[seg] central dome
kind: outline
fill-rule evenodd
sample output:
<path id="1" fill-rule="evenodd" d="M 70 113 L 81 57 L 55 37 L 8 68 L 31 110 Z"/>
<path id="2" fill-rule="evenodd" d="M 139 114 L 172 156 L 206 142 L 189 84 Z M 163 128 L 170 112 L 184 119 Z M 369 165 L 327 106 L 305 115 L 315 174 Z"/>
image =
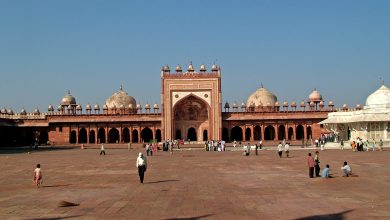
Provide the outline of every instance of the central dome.
<path id="1" fill-rule="evenodd" d="M 256 107 L 259 106 L 268 106 L 273 107 L 277 101 L 277 97 L 272 93 L 263 87 L 263 85 L 261 85 L 261 87 L 254 92 L 254 93 L 249 96 L 247 102 L 247 106 L 250 106 L 254 104 L 252 104 L 253 102 Z"/>
<path id="2" fill-rule="evenodd" d="M 383 84 L 380 88 L 370 95 L 368 97 L 366 101 L 366 105 L 365 108 L 390 108 L 390 89 L 384 85 Z"/>
<path id="3" fill-rule="evenodd" d="M 63 97 L 61 101 L 61 105 L 66 106 L 72 105 L 76 105 L 76 101 L 75 97 L 71 95 L 70 90 L 68 90 L 68 93 Z"/>
<path id="4" fill-rule="evenodd" d="M 114 108 L 114 107 L 118 108 L 121 106 L 123 106 L 128 107 L 129 105 L 136 106 L 136 100 L 131 96 L 129 96 L 127 92 L 123 91 L 122 86 L 121 87 L 119 91 L 115 93 L 106 100 L 106 104 L 108 108 Z"/>

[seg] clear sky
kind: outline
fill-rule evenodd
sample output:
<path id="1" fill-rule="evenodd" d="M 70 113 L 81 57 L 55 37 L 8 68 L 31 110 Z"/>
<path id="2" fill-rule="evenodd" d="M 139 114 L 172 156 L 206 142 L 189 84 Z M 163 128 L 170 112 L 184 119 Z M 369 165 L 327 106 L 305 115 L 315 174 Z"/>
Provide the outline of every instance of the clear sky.
<path id="1" fill-rule="evenodd" d="M 277 96 L 279 101 L 300 101 L 306 98 L 315 87 L 320 91 L 327 103 L 331 98 L 338 107 L 345 103 L 354 106 L 359 103 L 364 104 L 366 97 L 380 87 L 380 77 L 384 78 L 387 85 L 390 80 L 390 1 L 347 0 L 321 1 L 310 0 L 304 1 L 253 1 L 214 1 L 208 0 L 178 1 L 99 1 L 95 0 L 35 1 L 3 0 L 0 4 L 0 107 L 11 108 L 18 113 L 23 106 L 30 112 L 36 107 L 45 112 L 49 103 L 57 107 L 68 88 L 81 105 L 100 103 L 101 107 L 107 98 L 119 89 L 121 83 L 127 92 L 142 104 L 160 102 L 161 85 L 160 76 L 161 66 L 168 64 L 173 68 L 179 63 L 185 70 L 191 60 L 197 70 L 202 63 L 209 67 L 214 62 L 222 67 L 223 102 L 244 101 L 262 84 Z"/>

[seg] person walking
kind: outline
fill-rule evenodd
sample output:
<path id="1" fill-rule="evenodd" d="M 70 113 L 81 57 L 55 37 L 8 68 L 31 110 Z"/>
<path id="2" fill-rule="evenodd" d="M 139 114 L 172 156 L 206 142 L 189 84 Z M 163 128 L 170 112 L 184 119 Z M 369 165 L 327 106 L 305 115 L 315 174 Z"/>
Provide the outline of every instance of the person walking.
<path id="1" fill-rule="evenodd" d="M 36 186 L 38 187 L 42 184 L 43 180 L 42 179 L 43 177 L 41 167 L 39 163 L 38 165 L 37 163 L 36 168 L 34 171 L 33 181 Z"/>
<path id="2" fill-rule="evenodd" d="M 314 172 L 315 162 L 313 157 L 312 157 L 311 153 L 308 153 L 307 161 L 309 169 L 309 177 L 312 178 L 314 177 Z"/>
<path id="3" fill-rule="evenodd" d="M 258 153 L 258 146 L 259 145 L 255 144 L 255 154 L 257 157 Z"/>
<path id="4" fill-rule="evenodd" d="M 104 144 L 102 144 L 101 147 L 100 155 L 104 154 L 105 155 L 106 155 L 105 151 Z"/>
<path id="5" fill-rule="evenodd" d="M 283 147 L 280 141 L 278 147 L 277 145 L 278 154 L 280 158 L 282 157 Z"/>
<path id="6" fill-rule="evenodd" d="M 314 159 L 315 163 L 315 171 L 316 177 L 320 177 L 320 165 L 319 167 L 320 162 L 319 155 L 319 151 L 317 151 L 316 150 Z"/>
<path id="7" fill-rule="evenodd" d="M 144 179 L 144 173 L 146 172 L 147 168 L 147 160 L 145 156 L 144 156 L 140 151 L 136 161 L 136 167 L 138 168 L 138 172 L 140 180 L 140 183 L 143 183 Z"/>
<path id="8" fill-rule="evenodd" d="M 289 148 L 290 146 L 288 142 L 284 145 L 284 149 L 286 154 L 287 159 L 289 156 Z"/>

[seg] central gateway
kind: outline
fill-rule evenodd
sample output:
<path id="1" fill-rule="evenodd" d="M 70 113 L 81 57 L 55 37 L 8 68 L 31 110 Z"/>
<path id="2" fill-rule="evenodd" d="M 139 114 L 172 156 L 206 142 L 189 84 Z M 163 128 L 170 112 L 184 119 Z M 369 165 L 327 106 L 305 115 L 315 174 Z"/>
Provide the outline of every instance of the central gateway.
<path id="1" fill-rule="evenodd" d="M 162 126 L 165 140 L 181 139 L 199 142 L 210 140 L 220 140 L 222 132 L 221 101 L 221 81 L 220 68 L 214 64 L 212 67 L 212 72 L 207 72 L 205 66 L 201 65 L 200 72 L 195 72 L 191 63 L 188 68 L 187 72 L 183 72 L 180 66 L 176 66 L 175 73 L 171 73 L 168 66 L 163 67 L 161 76 L 162 82 L 162 118 L 163 116 Z"/>

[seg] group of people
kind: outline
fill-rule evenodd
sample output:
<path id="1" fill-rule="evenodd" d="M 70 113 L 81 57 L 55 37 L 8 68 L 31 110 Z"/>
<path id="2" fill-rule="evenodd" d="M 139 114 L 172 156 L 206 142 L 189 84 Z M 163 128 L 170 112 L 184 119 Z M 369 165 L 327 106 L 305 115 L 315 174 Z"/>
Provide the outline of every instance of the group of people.
<path id="1" fill-rule="evenodd" d="M 156 143 L 146 143 L 145 147 L 146 155 L 149 156 L 153 156 L 153 152 L 156 152 L 157 151 L 157 147 Z"/>
<path id="2" fill-rule="evenodd" d="M 313 158 L 311 153 L 308 153 L 307 161 L 309 169 L 309 176 L 310 178 L 319 177 L 326 178 L 330 178 L 332 177 L 330 173 L 330 165 L 328 164 L 326 164 L 324 170 L 323 168 L 322 172 L 320 176 L 320 170 L 321 170 L 320 166 L 319 151 L 316 151 L 315 154 L 314 158 Z M 352 170 L 350 166 L 345 160 L 341 168 L 343 177 L 348 177 L 352 174 Z"/>
<path id="3" fill-rule="evenodd" d="M 357 141 L 352 141 L 351 146 L 352 150 L 355 151 L 361 151 L 361 152 L 365 151 L 369 151 L 370 149 L 373 151 L 377 150 L 382 151 L 383 149 L 383 142 L 381 138 L 377 146 L 377 144 L 375 139 L 372 139 L 372 140 L 370 143 L 368 139 L 365 141 L 364 141 L 359 137 L 355 140 Z M 344 149 L 344 143 L 345 142 L 341 141 L 341 149 Z"/>
<path id="4" fill-rule="evenodd" d="M 282 158 L 283 152 L 284 150 L 286 154 L 286 157 L 290 157 L 289 156 L 290 143 L 288 142 L 283 141 L 283 143 L 281 142 L 280 141 L 277 147 L 277 151 L 280 158 Z"/>
<path id="5" fill-rule="evenodd" d="M 212 140 L 210 141 L 206 141 L 204 145 L 205 149 L 205 151 L 225 151 L 226 142 L 223 140 L 218 141 L 216 140 Z"/>

